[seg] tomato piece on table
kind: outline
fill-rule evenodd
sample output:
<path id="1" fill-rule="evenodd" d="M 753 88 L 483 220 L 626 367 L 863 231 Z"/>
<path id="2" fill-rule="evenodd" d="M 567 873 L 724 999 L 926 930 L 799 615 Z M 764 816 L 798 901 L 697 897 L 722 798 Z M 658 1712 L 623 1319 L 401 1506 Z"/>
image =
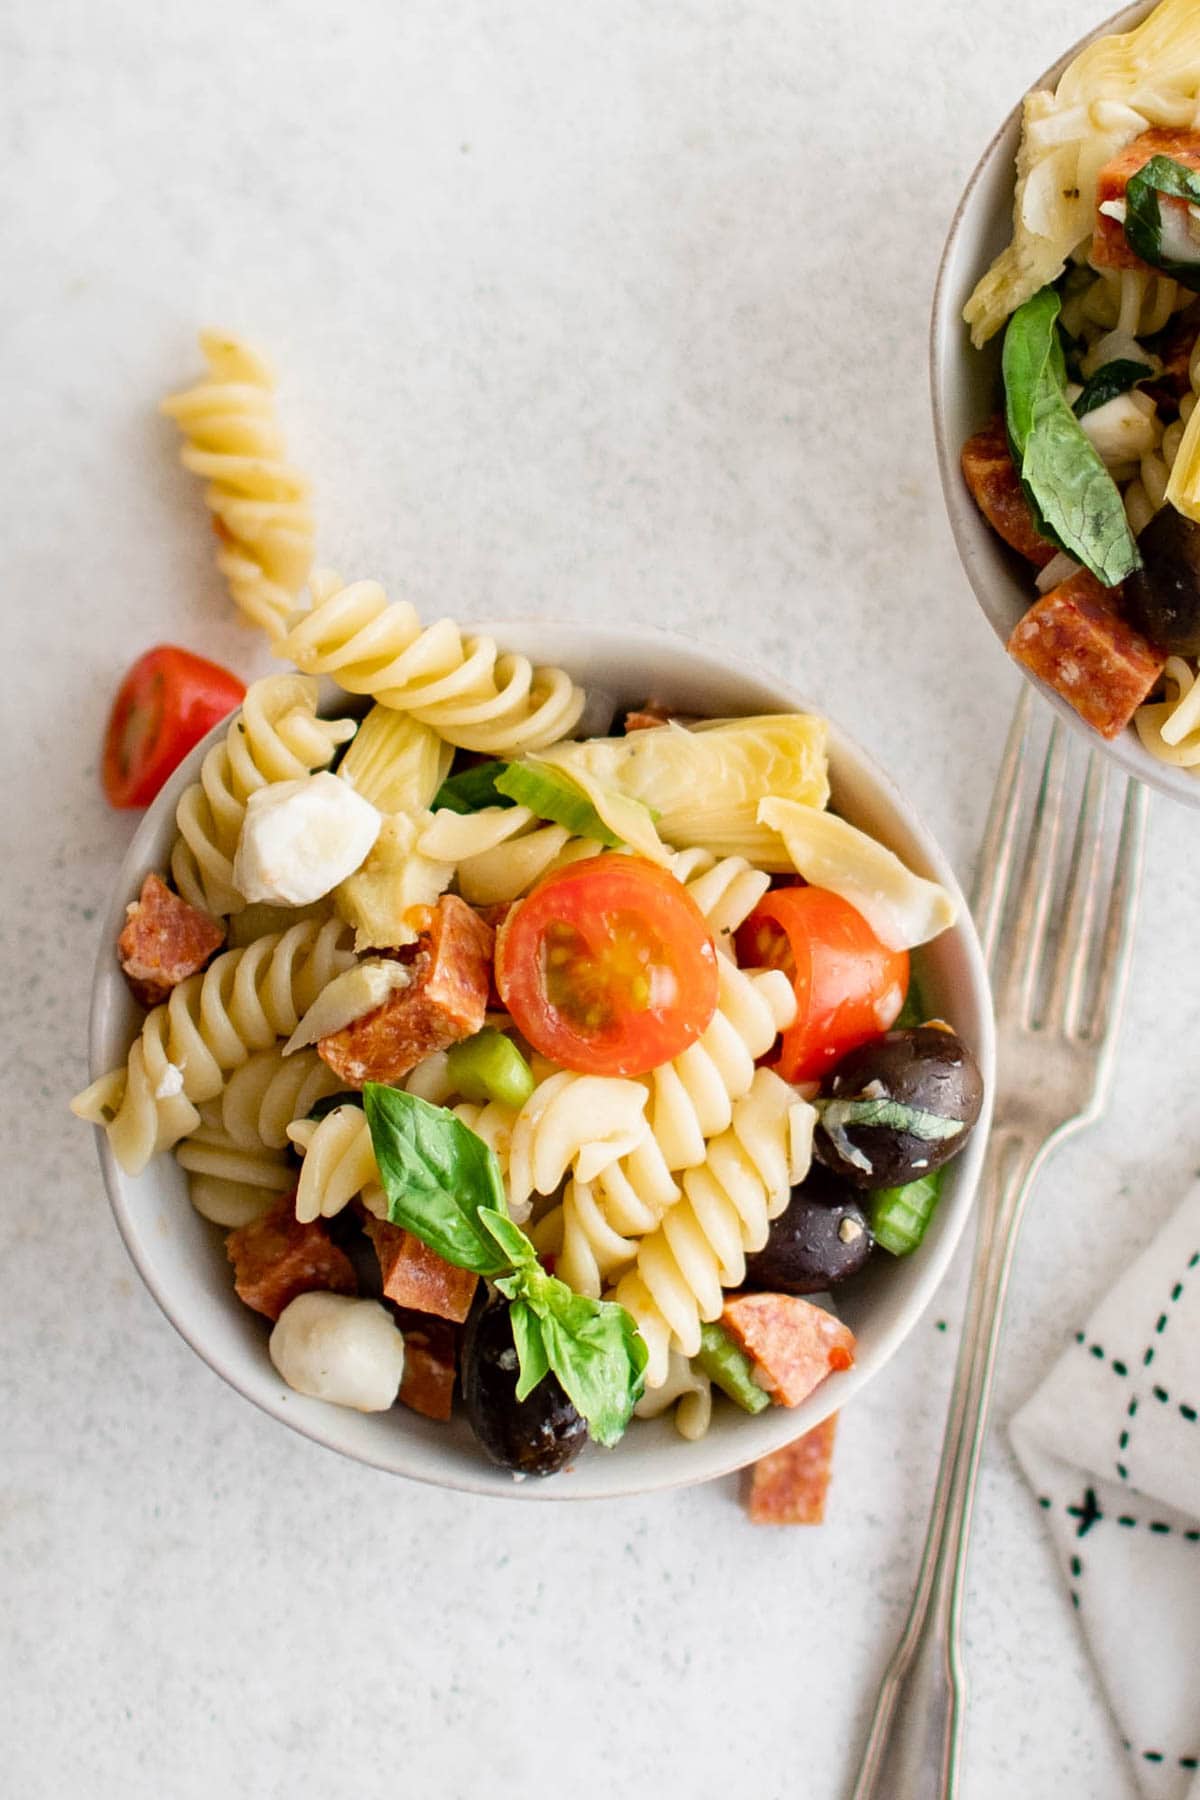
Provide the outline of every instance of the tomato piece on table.
<path id="1" fill-rule="evenodd" d="M 779 967 L 792 979 L 797 1001 L 796 1020 L 782 1035 L 776 1067 L 783 1078 L 796 1083 L 819 1079 L 851 1050 L 889 1030 L 902 1008 L 909 981 L 909 953 L 891 950 L 880 941 L 864 917 L 842 897 L 819 887 L 797 884 L 774 889 L 765 895 L 737 933 L 738 960 L 744 967 Z"/>
<path id="2" fill-rule="evenodd" d="M 576 862 L 549 875 L 509 912 L 497 935 L 496 983 L 503 1002 L 530 1046 L 563 1067 L 583 1074 L 638 1076 L 678 1055 L 702 1034 L 716 1010 L 718 983 L 717 955 L 707 923 L 692 897 L 675 877 L 644 858 L 622 854 L 604 854 Z"/>
<path id="3" fill-rule="evenodd" d="M 245 686 L 237 677 L 215 663 L 176 646 L 159 646 L 144 653 L 122 679 L 108 722 L 103 749 L 102 777 L 105 794 L 114 808 L 129 809 L 147 806 L 177 766 L 202 737 L 244 699 Z"/>

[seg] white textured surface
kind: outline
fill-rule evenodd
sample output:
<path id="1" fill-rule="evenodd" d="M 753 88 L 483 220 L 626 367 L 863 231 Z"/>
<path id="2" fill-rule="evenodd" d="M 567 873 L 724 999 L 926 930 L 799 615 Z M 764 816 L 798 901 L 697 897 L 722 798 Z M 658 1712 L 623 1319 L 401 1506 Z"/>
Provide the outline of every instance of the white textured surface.
<path id="1" fill-rule="evenodd" d="M 133 1275 L 106 1212 L 90 1140 L 62 1111 L 82 1076 L 91 924 L 130 829 L 96 794 L 96 743 L 115 678 L 148 642 L 175 638 L 252 671 L 266 662 L 234 625 L 212 570 L 208 523 L 153 400 L 194 371 L 193 327 L 206 320 L 244 330 L 277 358 L 290 445 L 317 478 L 321 553 L 351 573 L 377 573 L 429 610 L 655 619 L 787 668 L 886 761 L 967 872 L 1016 685 L 958 572 L 936 489 L 927 421 L 924 331 L 936 253 L 957 192 L 984 139 L 1026 80 L 1096 16 L 1081 0 L 857 5 L 757 4 L 432 0 L 100 8 L 79 0 L 16 0 L 0 34 L 0 392 L 6 647 L 3 990 L 5 1184 L 0 1321 L 1 1736 L 7 1789 L 23 1797 L 392 1796 L 406 1788 L 473 1800 L 499 1793 L 840 1795 L 876 1681 L 907 1603 L 940 1436 L 958 1283 L 843 1422 L 829 1523 L 821 1531 L 754 1531 L 738 1513 L 732 1485 L 606 1506 L 528 1511 L 411 1487 L 333 1459 L 251 1411 L 176 1340 Z M 1055 1165 L 1021 1253 L 997 1405 L 1005 1419 L 1200 1162 L 1194 1083 L 1200 1004 L 1194 921 L 1200 857 L 1196 821 L 1162 803 L 1153 810 L 1147 896 L 1113 1117 Z M 1132 1792 L 1029 1499 L 998 1433 L 983 1474 L 966 1632 L 973 1679 L 966 1800 L 1024 1794 L 1123 1800 Z"/>

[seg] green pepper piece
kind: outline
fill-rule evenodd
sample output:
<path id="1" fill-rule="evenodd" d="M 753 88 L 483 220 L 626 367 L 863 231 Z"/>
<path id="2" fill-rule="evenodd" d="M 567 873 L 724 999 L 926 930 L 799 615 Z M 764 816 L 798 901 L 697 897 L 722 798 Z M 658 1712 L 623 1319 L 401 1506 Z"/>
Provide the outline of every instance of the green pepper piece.
<path id="1" fill-rule="evenodd" d="M 455 1090 L 466 1099 L 479 1103 L 495 1100 L 516 1109 L 520 1108 L 533 1092 L 535 1082 L 531 1067 L 517 1047 L 501 1031 L 488 1027 L 450 1049 L 447 1056 L 448 1074 Z"/>
<path id="2" fill-rule="evenodd" d="M 718 1323 L 706 1323 L 701 1328 L 701 1348 L 695 1360 L 711 1381 L 742 1409 L 754 1415 L 771 1404 L 770 1396 L 753 1378 L 751 1362 L 723 1328 Z"/>

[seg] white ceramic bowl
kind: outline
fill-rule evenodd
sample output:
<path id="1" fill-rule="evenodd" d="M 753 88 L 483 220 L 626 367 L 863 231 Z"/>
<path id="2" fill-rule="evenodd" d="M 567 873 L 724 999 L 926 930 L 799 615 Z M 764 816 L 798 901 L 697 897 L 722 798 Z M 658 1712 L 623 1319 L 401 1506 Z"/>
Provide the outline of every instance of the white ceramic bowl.
<path id="1" fill-rule="evenodd" d="M 841 1308 L 859 1340 L 855 1369 L 832 1376 L 798 1409 L 771 1408 L 753 1419 L 722 1403 L 705 1440 L 691 1444 L 678 1436 L 670 1420 L 636 1421 L 618 1448 L 605 1452 L 590 1446 L 571 1472 L 519 1482 L 489 1463 L 460 1417 L 447 1427 L 397 1407 L 387 1414 L 363 1415 L 299 1395 L 283 1385 L 267 1356 L 268 1322 L 236 1300 L 221 1231 L 198 1216 L 188 1201 L 185 1177 L 170 1155 L 159 1156 L 136 1178 L 119 1170 L 102 1131 L 97 1132 L 105 1183 L 126 1246 L 155 1299 L 183 1337 L 231 1385 L 276 1418 L 332 1449 L 391 1472 L 456 1489 L 530 1499 L 611 1497 L 696 1482 L 733 1470 L 784 1444 L 842 1406 L 885 1364 L 917 1322 L 941 1279 L 971 1208 L 989 1121 L 994 1068 L 991 1002 L 978 940 L 953 875 L 936 843 L 882 773 L 842 731 L 830 726 L 830 760 L 834 799 L 840 811 L 891 847 L 918 872 L 938 880 L 960 900 L 959 924 L 922 953 L 925 996 L 934 1011 L 952 1023 L 977 1055 L 986 1087 L 985 1112 L 963 1153 L 952 1165 L 933 1224 L 918 1252 L 900 1262 L 879 1251 L 860 1286 Z M 584 685 L 611 695 L 618 708 L 638 703 L 651 691 L 684 712 L 718 715 L 797 709 L 818 711 L 784 685 L 663 633 L 524 622 L 483 626 L 507 647 L 567 668 Z M 123 864 L 104 920 L 90 1019 L 90 1060 L 93 1076 L 122 1062 L 139 1018 L 111 950 L 126 908 L 146 871 L 167 866 L 179 793 L 198 776 L 202 755 L 224 728 L 219 728 L 183 764 L 149 809 Z"/>
<path id="2" fill-rule="evenodd" d="M 1009 240 L 1022 109 L 1019 101 L 984 152 L 957 207 L 941 261 L 933 305 L 930 342 L 933 421 L 941 480 L 949 519 L 963 566 L 983 612 L 1002 644 L 1037 596 L 1032 565 L 1008 548 L 986 523 L 967 490 L 960 468 L 961 445 L 997 411 L 1001 396 L 999 332 L 981 352 L 973 349 L 961 310 L 979 278 Z M 1033 687 L 1091 747 L 1103 749 L 1126 772 L 1192 806 L 1200 806 L 1200 778 L 1156 759 L 1145 750 L 1132 726 L 1110 743 L 1086 726 L 1068 702 L 1021 667 Z M 1123 8 L 1063 54 L 1030 88 L 1053 87 L 1069 62 L 1093 39 L 1133 28 L 1153 9 L 1149 3 Z"/>

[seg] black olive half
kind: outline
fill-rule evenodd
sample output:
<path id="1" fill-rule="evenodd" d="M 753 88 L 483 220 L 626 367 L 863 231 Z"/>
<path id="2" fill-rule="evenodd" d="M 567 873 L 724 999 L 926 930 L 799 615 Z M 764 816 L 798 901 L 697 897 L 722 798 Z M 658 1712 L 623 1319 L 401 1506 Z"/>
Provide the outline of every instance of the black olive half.
<path id="1" fill-rule="evenodd" d="M 1200 653 L 1200 525 L 1167 504 L 1156 514 L 1137 539 L 1144 565 L 1127 579 L 1123 589 L 1122 610 L 1130 623 L 1162 650 L 1172 654 L 1193 655 Z"/>
<path id="2" fill-rule="evenodd" d="M 464 1341 L 461 1370 L 462 1390 L 467 1417 L 483 1449 L 498 1465 L 524 1474 L 548 1475 L 564 1469 L 579 1453 L 587 1439 L 587 1426 L 552 1372 L 548 1372 L 524 1400 L 515 1398 L 519 1371 L 507 1300 L 498 1296 L 472 1313 Z"/>
<path id="3" fill-rule="evenodd" d="M 906 1185 L 942 1165 L 963 1147 L 979 1114 L 983 1096 L 982 1079 L 973 1055 L 954 1033 L 937 1025 L 889 1032 L 847 1055 L 824 1085 L 813 1149 L 819 1161 L 858 1190 Z"/>
<path id="4" fill-rule="evenodd" d="M 814 1164 L 804 1181 L 794 1189 L 787 1208 L 771 1224 L 765 1248 L 747 1257 L 745 1281 L 748 1288 L 799 1295 L 822 1292 L 862 1269 L 874 1245 L 867 1219 L 854 1192 L 828 1170 Z"/>

